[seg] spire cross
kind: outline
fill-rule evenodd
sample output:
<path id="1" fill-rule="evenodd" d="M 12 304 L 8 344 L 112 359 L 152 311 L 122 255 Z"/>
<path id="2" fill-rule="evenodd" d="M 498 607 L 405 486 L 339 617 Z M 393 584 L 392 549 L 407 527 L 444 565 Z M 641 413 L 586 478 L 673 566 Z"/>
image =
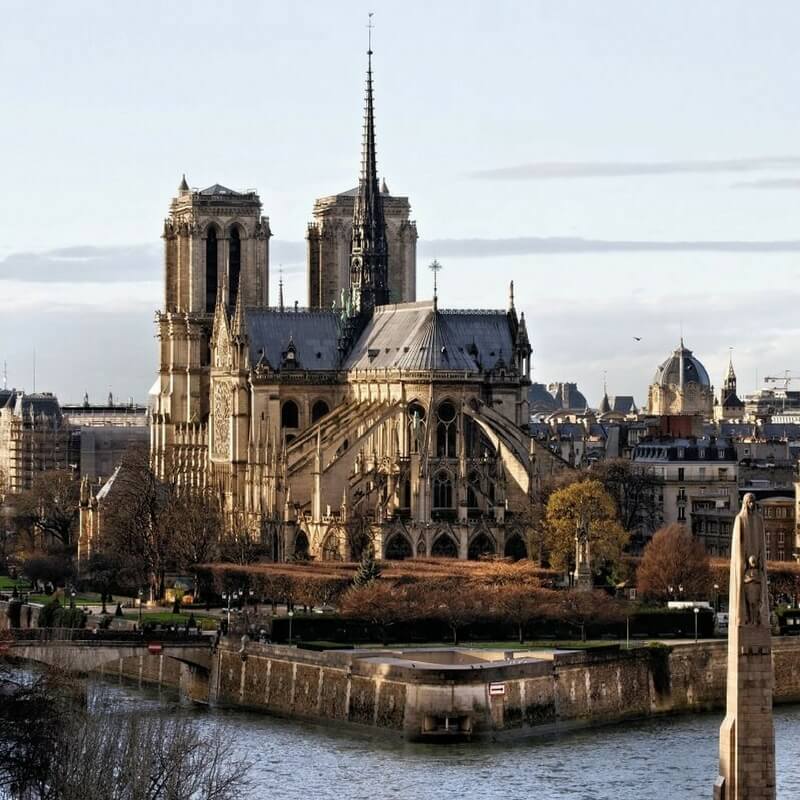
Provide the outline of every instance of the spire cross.
<path id="1" fill-rule="evenodd" d="M 443 268 L 439 261 L 435 259 L 429 266 L 429 270 L 433 273 L 434 281 L 434 301 L 438 300 L 438 292 L 437 275 L 439 271 Z"/>
<path id="2" fill-rule="evenodd" d="M 368 22 L 367 26 L 368 30 L 368 55 L 372 55 L 371 40 L 371 36 L 372 30 L 374 26 L 372 19 L 374 15 L 374 12 L 368 12 Z"/>

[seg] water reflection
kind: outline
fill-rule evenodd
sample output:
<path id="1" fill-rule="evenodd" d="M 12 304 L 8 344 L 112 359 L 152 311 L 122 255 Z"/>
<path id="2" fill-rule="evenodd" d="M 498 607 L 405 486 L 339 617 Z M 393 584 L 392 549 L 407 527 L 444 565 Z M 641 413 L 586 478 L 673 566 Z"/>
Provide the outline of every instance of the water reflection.
<path id="1" fill-rule="evenodd" d="M 218 724 L 242 751 L 254 759 L 252 797 L 280 800 L 375 800 L 412 797 L 427 800 L 460 798 L 562 800 L 708 800 L 717 768 L 718 732 L 722 714 L 677 717 L 570 733 L 554 738 L 479 745 L 430 745 L 406 743 L 401 738 L 364 731 L 341 730 L 241 712 L 197 710 L 178 705 L 176 693 L 103 685 L 103 692 L 111 691 L 115 700 L 138 709 L 150 706 L 155 713 L 185 714 L 210 727 Z M 794 767 L 800 758 L 800 706 L 786 706 L 776 709 L 778 787 L 779 797 L 800 797 L 800 777 Z"/>

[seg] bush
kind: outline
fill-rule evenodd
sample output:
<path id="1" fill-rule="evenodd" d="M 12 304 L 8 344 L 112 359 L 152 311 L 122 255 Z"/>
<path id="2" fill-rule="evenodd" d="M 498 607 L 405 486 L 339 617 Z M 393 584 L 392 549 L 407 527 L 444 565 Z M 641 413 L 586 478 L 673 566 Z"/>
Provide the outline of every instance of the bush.
<path id="1" fill-rule="evenodd" d="M 76 607 L 62 607 L 58 599 L 54 598 L 41 609 L 39 616 L 39 628 L 70 628 L 81 629 L 85 627 L 87 618 L 85 613 L 80 609 Z"/>

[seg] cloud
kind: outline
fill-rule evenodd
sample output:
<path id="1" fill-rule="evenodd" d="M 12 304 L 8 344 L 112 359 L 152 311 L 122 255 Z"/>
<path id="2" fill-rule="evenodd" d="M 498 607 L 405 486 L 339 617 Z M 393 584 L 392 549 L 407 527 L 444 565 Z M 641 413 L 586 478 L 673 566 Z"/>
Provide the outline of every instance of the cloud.
<path id="1" fill-rule="evenodd" d="M 800 291 L 785 291 L 778 297 L 769 289 L 744 292 L 696 293 L 654 293 L 633 302 L 626 297 L 608 298 L 551 295 L 541 302 L 523 306 L 534 351 L 534 380 L 545 383 L 553 381 L 576 381 L 591 403 L 598 404 L 602 394 L 603 373 L 607 370 L 609 394 L 633 394 L 640 405 L 645 402 L 648 385 L 657 367 L 677 345 L 682 325 L 686 345 L 705 366 L 715 387 L 719 388 L 727 363 L 729 347 L 733 347 L 733 358 L 739 381 L 740 395 L 754 390 L 754 375 L 781 374 L 785 366 L 797 362 L 800 357 L 800 324 L 796 313 Z"/>
<path id="2" fill-rule="evenodd" d="M 469 177 L 482 180 L 536 180 L 623 177 L 651 175 L 700 174 L 796 169 L 800 166 L 800 156 L 781 156 L 731 159 L 684 160 L 656 162 L 535 162 L 474 171 L 469 173 Z"/>
<path id="3" fill-rule="evenodd" d="M 420 241 L 420 257 L 424 259 L 435 257 L 454 257 L 477 258 L 543 254 L 553 255 L 566 254 L 668 252 L 786 253 L 800 252 L 800 240 L 738 241 L 734 240 L 702 241 L 682 240 L 668 241 L 638 241 L 586 239 L 577 237 L 518 237 L 493 239 L 445 239 Z"/>
<path id="4" fill-rule="evenodd" d="M 0 281 L 22 281 L 32 283 L 100 283 L 161 282 L 163 270 L 163 252 L 161 243 L 145 243 L 126 246 L 108 246 L 102 247 L 81 245 L 38 252 L 13 252 L 0 259 Z M 280 262 L 285 273 L 305 271 L 305 246 L 303 242 L 275 241 L 271 243 L 271 263 L 276 270 Z"/>
<path id="5" fill-rule="evenodd" d="M 795 190 L 800 189 L 800 178 L 778 178 L 776 179 L 758 179 L 750 181 L 744 181 L 733 183 L 731 188 L 758 189 L 764 189 Z"/>

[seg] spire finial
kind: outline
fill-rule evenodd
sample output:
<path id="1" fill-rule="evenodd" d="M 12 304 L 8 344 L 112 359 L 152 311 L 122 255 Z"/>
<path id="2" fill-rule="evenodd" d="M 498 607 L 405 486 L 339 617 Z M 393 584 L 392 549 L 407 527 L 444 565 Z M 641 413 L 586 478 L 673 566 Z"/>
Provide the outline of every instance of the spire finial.
<path id="1" fill-rule="evenodd" d="M 282 311 L 284 310 L 284 301 L 283 284 L 282 269 L 282 265 L 279 265 L 279 296 L 278 300 L 279 310 Z"/>
<path id="2" fill-rule="evenodd" d="M 189 192 L 189 186 L 186 177 L 185 173 L 183 173 L 181 182 L 179 188 L 179 192 Z"/>
<path id="3" fill-rule="evenodd" d="M 373 81 L 371 65 L 372 47 L 371 38 L 373 13 L 369 12 L 368 64 L 364 110 L 361 167 L 358 190 L 355 200 L 353 220 L 353 235 L 351 249 L 351 285 L 358 312 L 371 312 L 374 307 L 389 303 L 388 269 L 388 249 L 383 204 L 377 171 L 373 87 Z"/>
<path id="4" fill-rule="evenodd" d="M 433 298 L 434 310 L 438 310 L 438 286 L 437 277 L 438 273 L 443 267 L 437 259 L 434 259 L 429 266 L 429 270 L 433 273 L 434 285 Z"/>
<path id="5" fill-rule="evenodd" d="M 367 53 L 369 57 L 372 55 L 371 37 L 372 29 L 374 28 L 373 21 L 374 12 L 368 12 L 368 22 L 367 26 L 368 30 L 368 49 Z"/>
<path id="6" fill-rule="evenodd" d="M 511 279 L 509 289 L 509 311 L 513 311 L 515 309 L 514 296 L 514 281 Z"/>

